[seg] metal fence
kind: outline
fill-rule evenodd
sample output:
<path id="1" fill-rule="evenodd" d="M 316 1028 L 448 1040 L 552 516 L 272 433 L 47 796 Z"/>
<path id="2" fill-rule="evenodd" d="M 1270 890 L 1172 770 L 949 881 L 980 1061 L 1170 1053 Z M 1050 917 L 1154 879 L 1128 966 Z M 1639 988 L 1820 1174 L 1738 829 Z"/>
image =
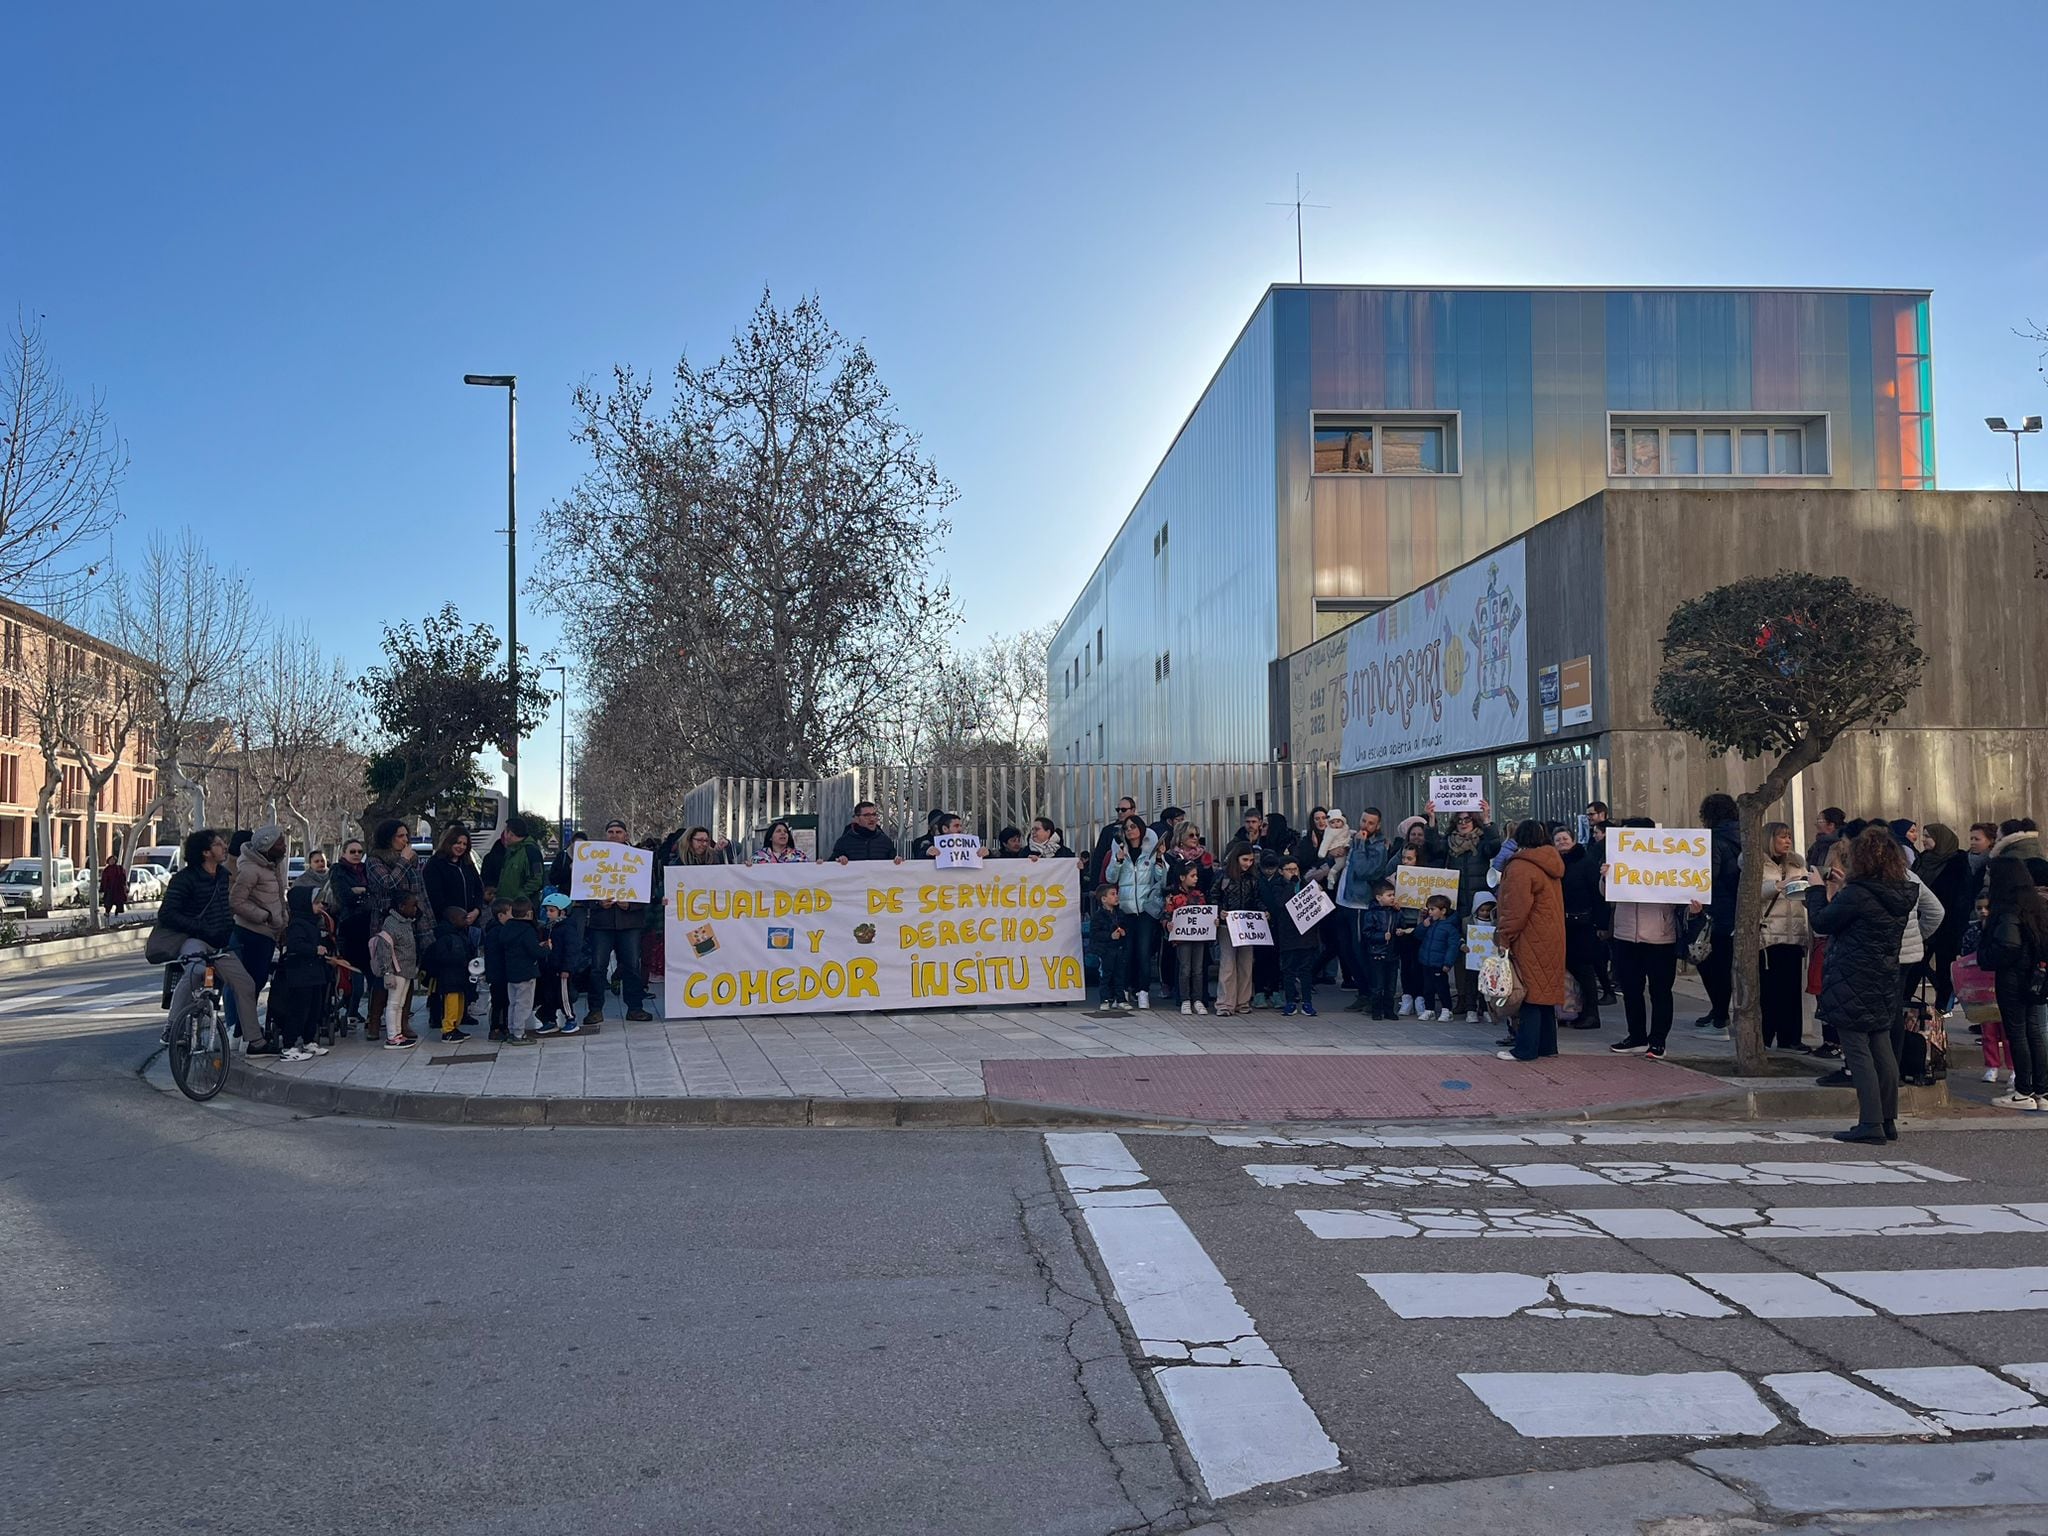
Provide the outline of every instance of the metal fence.
<path id="1" fill-rule="evenodd" d="M 1236 828 L 1247 808 L 1280 813 L 1302 825 L 1312 807 L 1331 803 L 1333 765 L 1216 762 L 944 767 L 865 765 L 822 780 L 721 778 L 702 782 L 685 797 L 685 824 L 706 826 L 746 856 L 769 821 L 780 815 L 817 814 L 820 853 L 827 852 L 861 800 L 873 800 L 902 851 L 925 830 L 928 812 L 941 809 L 961 816 L 968 827 L 990 845 L 1006 825 L 1027 829 L 1032 818 L 1045 814 L 1061 829 L 1068 847 L 1087 848 L 1127 793 L 1150 820 L 1169 804 L 1181 807 L 1217 847 Z"/>

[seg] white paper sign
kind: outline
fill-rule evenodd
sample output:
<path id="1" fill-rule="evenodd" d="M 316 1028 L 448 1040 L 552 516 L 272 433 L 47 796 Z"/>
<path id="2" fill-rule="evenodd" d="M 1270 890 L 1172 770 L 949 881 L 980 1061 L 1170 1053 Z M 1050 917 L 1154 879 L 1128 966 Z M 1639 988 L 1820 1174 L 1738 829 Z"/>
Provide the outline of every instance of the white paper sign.
<path id="1" fill-rule="evenodd" d="M 971 834 L 941 834 L 934 841 L 934 861 L 937 868 L 978 869 L 982 867 L 982 845 L 978 836 Z"/>
<path id="2" fill-rule="evenodd" d="M 1486 958 L 1499 951 L 1495 942 L 1495 924 L 1473 922 L 1466 925 L 1464 936 L 1465 956 L 1464 969 L 1478 972 Z"/>
<path id="3" fill-rule="evenodd" d="M 1483 797 L 1483 777 L 1479 775 L 1432 775 L 1429 779 L 1429 799 L 1435 812 L 1481 812 Z"/>
<path id="4" fill-rule="evenodd" d="M 1671 904 L 1711 900 L 1711 835 L 1706 829 L 1631 828 L 1610 825 L 1607 831 L 1604 894 L 1609 901 Z"/>
<path id="5" fill-rule="evenodd" d="M 1217 910 L 1216 906 L 1190 904 L 1180 908 L 1174 913 L 1169 931 L 1169 941 L 1203 942 L 1215 939 Z"/>
<path id="6" fill-rule="evenodd" d="M 1300 933 L 1306 934 L 1334 910 L 1334 904 L 1320 885 L 1310 881 L 1286 903 L 1286 910 Z"/>
<path id="7" fill-rule="evenodd" d="M 1228 930 L 1230 943 L 1234 947 L 1271 946 L 1273 942 L 1266 912 L 1247 910 L 1233 910 L 1228 915 Z"/>
<path id="8" fill-rule="evenodd" d="M 601 901 L 646 902 L 651 901 L 653 854 L 629 844 L 586 840 L 575 845 L 570 896 L 573 901 Z"/>
<path id="9" fill-rule="evenodd" d="M 1395 870 L 1396 902 L 1402 908 L 1422 909 L 1430 896 L 1441 894 L 1449 899 L 1455 912 L 1458 898 L 1459 875 L 1457 870 L 1415 866 L 1401 866 Z"/>

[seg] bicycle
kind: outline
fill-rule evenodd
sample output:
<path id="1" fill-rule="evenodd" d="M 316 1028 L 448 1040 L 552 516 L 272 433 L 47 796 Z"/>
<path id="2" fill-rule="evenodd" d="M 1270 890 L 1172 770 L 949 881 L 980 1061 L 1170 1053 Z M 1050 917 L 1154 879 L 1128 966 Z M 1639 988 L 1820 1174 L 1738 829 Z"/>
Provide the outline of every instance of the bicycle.
<path id="1" fill-rule="evenodd" d="M 183 1094 L 197 1102 L 204 1102 L 219 1094 L 227 1079 L 232 1050 L 226 1022 L 224 1000 L 216 977 L 215 962 L 229 952 L 219 949 L 166 962 L 164 1006 L 169 1009 L 179 974 L 170 968 L 201 969 L 184 1007 L 174 1013 L 164 1033 L 173 1077 Z"/>

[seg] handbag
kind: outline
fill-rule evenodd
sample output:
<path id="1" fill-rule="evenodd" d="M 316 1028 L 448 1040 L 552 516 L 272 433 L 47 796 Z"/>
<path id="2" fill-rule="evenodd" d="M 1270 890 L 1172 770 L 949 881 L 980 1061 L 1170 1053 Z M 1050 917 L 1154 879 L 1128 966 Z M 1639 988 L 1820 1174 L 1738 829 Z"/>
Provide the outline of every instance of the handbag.
<path id="1" fill-rule="evenodd" d="M 144 950 L 145 961 L 152 965 L 164 965 L 176 960 L 188 935 L 167 927 L 160 921 L 153 925 L 145 941 Z"/>
<path id="2" fill-rule="evenodd" d="M 1492 1012 L 1503 1017 L 1512 1017 L 1518 1013 L 1526 998 L 1526 989 L 1511 955 L 1505 951 L 1497 951 L 1482 962 L 1478 976 L 1478 990 Z"/>
<path id="3" fill-rule="evenodd" d="M 1713 936 L 1711 923 L 1702 918 L 1696 931 L 1687 944 L 1686 955 L 1689 962 L 1696 968 L 1702 965 L 1713 953 Z"/>

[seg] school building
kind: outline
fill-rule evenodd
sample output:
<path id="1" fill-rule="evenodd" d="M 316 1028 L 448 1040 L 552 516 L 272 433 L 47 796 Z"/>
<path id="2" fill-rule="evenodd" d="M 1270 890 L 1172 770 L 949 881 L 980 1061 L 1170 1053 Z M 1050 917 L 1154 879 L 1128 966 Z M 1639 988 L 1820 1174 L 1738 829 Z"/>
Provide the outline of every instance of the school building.
<path id="1" fill-rule="evenodd" d="M 1647 715 L 1663 626 L 1676 602 L 1738 576 L 1794 568 L 1845 575 L 1908 604 L 1934 659 L 1914 704 L 1888 731 L 1843 742 L 1800 789 L 1807 811 L 1828 803 L 1906 806 L 1921 816 L 2010 813 L 2039 775 L 2037 723 L 2048 719 L 2039 675 L 2038 498 L 1936 491 L 1928 291 L 1916 289 L 1519 289 L 1277 285 L 1266 292 L 1073 603 L 1048 656 L 1052 762 L 1270 761 L 1335 764 L 1340 805 L 1416 806 L 1428 771 L 1485 772 L 1502 815 L 1588 793 L 1669 821 L 1708 790 L 1747 786 L 1753 766 L 1710 759 Z M 1401 675 L 1432 638 L 1442 641 L 1433 684 Z"/>

